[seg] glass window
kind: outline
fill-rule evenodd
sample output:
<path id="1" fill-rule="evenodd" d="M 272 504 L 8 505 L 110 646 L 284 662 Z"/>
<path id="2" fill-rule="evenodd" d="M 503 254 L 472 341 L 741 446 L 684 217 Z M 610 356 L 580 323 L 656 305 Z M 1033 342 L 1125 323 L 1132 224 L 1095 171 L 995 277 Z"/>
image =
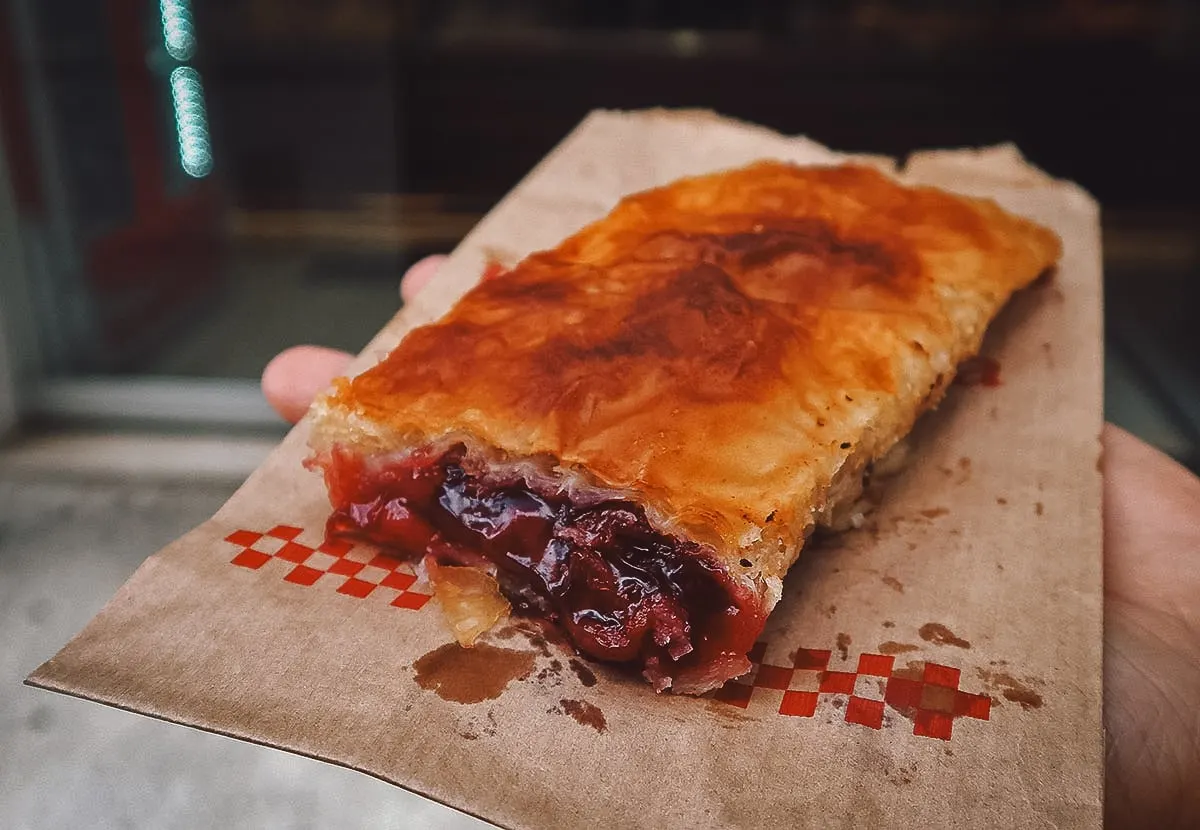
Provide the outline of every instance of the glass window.
<path id="1" fill-rule="evenodd" d="M 1115 412 L 1128 412 L 1126 374 L 1188 445 L 1198 437 L 1195 307 L 1200 171 L 1192 159 L 1200 137 L 1195 85 L 1200 14 L 1185 0 L 1078 0 L 958 3 L 947 0 L 755 0 L 741 4 L 699 0 L 569 0 L 0 0 L 0 124 L 24 272 L 22 288 L 2 283 L 8 308 L 24 293 L 19 355 L 40 382 L 76 379 L 211 379 L 250 393 L 261 368 L 278 350 L 299 341 L 357 350 L 399 305 L 397 280 L 407 264 L 428 253 L 446 250 L 592 107 L 703 106 L 850 150 L 900 154 L 922 147 L 1016 141 L 1037 164 L 1087 186 L 1104 202 L 1109 295 L 1130 298 L 1109 309 L 1112 335 L 1127 371 L 1114 376 Z"/>

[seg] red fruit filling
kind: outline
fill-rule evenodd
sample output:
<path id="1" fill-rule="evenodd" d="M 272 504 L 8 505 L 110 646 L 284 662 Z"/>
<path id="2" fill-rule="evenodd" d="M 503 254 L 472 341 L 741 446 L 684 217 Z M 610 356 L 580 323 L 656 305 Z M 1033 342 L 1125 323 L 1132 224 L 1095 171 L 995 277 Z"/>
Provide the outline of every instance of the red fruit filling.
<path id="1" fill-rule="evenodd" d="M 638 665 L 659 690 L 674 681 L 682 690 L 710 688 L 749 669 L 746 658 L 764 624 L 755 595 L 746 587 L 734 581 L 712 555 L 696 544 L 654 530 L 640 505 L 622 499 L 580 504 L 553 488 L 533 486 L 521 477 L 471 473 L 465 463 L 465 451 L 460 445 L 440 456 L 414 457 L 384 465 L 336 448 L 322 463 L 333 508 L 327 527 L 330 536 L 364 539 L 414 559 L 427 555 L 446 565 L 495 565 L 497 579 L 517 612 L 555 622 L 582 653 L 600 660 Z"/>

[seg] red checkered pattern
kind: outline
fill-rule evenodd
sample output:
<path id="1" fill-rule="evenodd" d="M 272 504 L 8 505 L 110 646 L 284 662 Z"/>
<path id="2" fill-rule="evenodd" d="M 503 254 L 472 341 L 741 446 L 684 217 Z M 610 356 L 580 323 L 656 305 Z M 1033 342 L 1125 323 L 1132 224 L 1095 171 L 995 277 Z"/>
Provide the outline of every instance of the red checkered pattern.
<path id="1" fill-rule="evenodd" d="M 362 600 L 380 589 L 389 589 L 397 594 L 389 603 L 395 607 L 417 611 L 431 599 L 430 595 L 411 590 L 417 579 L 410 566 L 403 561 L 367 548 L 360 548 L 348 542 L 327 540 L 314 547 L 298 542 L 302 528 L 279 525 L 264 533 L 241 529 L 226 537 L 225 541 L 242 548 L 231 560 L 234 565 L 257 570 L 273 559 L 289 564 L 284 580 L 298 585 L 311 586 L 324 578 L 326 583 L 337 582 L 336 592 Z"/>
<path id="2" fill-rule="evenodd" d="M 812 718 L 822 695 L 845 695 L 844 720 L 879 730 L 882 726 L 886 705 L 913 721 L 913 735 L 950 741 L 955 718 L 990 719 L 990 697 L 959 691 L 960 669 L 925 662 L 919 678 L 896 675 L 893 656 L 870 654 L 860 654 L 856 671 L 829 670 L 831 650 L 798 648 L 790 667 L 765 663 L 767 643 L 758 643 L 749 656 L 754 666 L 746 676 L 729 683 L 715 693 L 716 700 L 746 709 L 759 689 L 782 691 L 778 710 L 781 715 Z"/>

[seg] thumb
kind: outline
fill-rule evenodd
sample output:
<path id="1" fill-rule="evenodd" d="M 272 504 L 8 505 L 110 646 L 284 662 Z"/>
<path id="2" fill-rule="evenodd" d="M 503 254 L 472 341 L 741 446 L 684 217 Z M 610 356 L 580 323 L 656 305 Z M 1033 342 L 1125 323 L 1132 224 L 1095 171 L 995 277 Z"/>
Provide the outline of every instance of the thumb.
<path id="1" fill-rule="evenodd" d="M 431 281 L 447 258 L 445 255 L 432 255 L 422 259 L 410 267 L 402 279 L 400 287 L 400 292 L 403 302 L 407 304 Z"/>

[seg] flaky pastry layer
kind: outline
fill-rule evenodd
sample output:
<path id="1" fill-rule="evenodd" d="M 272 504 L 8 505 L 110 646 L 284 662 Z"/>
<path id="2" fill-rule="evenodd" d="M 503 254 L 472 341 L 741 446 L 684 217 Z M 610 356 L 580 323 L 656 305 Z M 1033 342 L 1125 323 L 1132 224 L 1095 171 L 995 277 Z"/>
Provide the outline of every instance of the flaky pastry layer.
<path id="1" fill-rule="evenodd" d="M 1062 249 L 1054 233 L 986 201 L 899 183 L 872 169 L 858 166 L 805 167 L 765 160 L 744 168 L 691 178 L 625 198 L 606 216 L 550 250 L 532 254 L 505 275 L 474 287 L 441 321 L 411 331 L 390 355 L 354 379 L 341 379 L 314 407 L 313 446 L 319 454 L 341 444 L 369 456 L 462 444 L 478 464 L 514 467 L 578 492 L 601 491 L 640 503 L 658 529 L 709 547 L 739 581 L 754 587 L 767 613 L 779 599 L 781 582 L 815 525 L 831 523 L 834 508 L 857 498 L 863 468 L 886 453 L 941 396 L 961 361 L 977 352 L 986 327 L 1009 297 L 1055 263 Z"/>

